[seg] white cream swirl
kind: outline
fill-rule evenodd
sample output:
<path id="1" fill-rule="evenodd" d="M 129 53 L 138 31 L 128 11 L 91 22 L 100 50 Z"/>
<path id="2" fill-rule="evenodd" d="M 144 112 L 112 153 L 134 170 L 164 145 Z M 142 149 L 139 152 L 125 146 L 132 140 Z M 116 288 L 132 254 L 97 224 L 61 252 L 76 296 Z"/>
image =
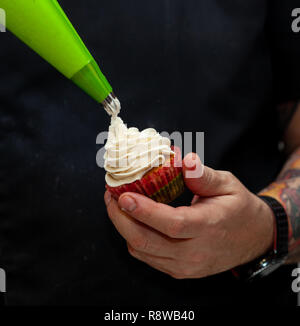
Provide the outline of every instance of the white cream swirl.
<path id="1" fill-rule="evenodd" d="M 109 186 L 114 187 L 133 182 L 140 179 L 151 169 L 165 163 L 165 162 L 170 156 L 175 154 L 170 147 L 171 144 L 169 139 L 160 135 L 155 129 L 149 128 L 140 132 L 137 128 L 128 128 L 119 117 L 112 117 L 107 142 L 105 146 L 106 151 L 104 155 L 105 162 L 104 167 L 106 171 L 105 181 Z"/>

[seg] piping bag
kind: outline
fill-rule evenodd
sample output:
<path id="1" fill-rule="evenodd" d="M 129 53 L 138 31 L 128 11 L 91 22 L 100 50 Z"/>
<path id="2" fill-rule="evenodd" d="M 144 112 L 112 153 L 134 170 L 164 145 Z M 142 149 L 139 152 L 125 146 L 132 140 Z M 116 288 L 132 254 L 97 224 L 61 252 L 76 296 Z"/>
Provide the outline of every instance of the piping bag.
<path id="1" fill-rule="evenodd" d="M 114 94 L 111 86 L 101 71 L 95 60 L 88 50 L 57 1 L 58 0 L 0 0 L 0 7 L 4 9 L 6 13 L 6 28 L 53 66 L 65 76 L 73 82 L 97 102 L 102 103 L 105 109 L 110 115 L 118 113 L 120 109 L 120 103 Z"/>

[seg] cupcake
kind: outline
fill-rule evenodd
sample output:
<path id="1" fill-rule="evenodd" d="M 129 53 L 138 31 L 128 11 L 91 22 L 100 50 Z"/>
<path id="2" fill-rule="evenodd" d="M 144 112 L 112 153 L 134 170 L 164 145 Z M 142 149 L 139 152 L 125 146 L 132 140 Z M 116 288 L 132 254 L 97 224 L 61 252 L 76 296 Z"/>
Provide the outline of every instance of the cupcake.
<path id="1" fill-rule="evenodd" d="M 117 200 L 122 193 L 127 192 L 134 192 L 142 194 L 158 202 L 165 203 L 169 203 L 179 196 L 184 190 L 184 184 L 182 172 L 181 155 L 179 148 L 171 148 L 171 144 L 169 139 L 160 135 L 156 130 L 150 128 L 140 131 L 136 128 L 128 128 L 119 117 L 112 117 L 107 142 L 105 146 L 106 151 L 104 155 L 106 175 L 105 177 L 107 190 L 111 193 L 113 197 Z"/>

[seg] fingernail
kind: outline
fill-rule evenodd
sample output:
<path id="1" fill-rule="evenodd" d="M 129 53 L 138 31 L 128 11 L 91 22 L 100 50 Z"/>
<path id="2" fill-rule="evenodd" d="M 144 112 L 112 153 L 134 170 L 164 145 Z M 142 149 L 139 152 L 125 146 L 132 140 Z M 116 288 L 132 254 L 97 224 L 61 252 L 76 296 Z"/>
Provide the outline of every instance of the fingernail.
<path id="1" fill-rule="evenodd" d="M 196 163 L 194 162 L 191 163 L 193 164 L 186 166 L 188 170 L 195 170 L 196 168 Z"/>
<path id="2" fill-rule="evenodd" d="M 119 205 L 120 203 L 121 208 L 129 212 L 131 212 L 136 209 L 137 206 L 135 200 L 131 197 L 126 195 L 126 196 L 121 197 L 120 201 Z"/>
<path id="3" fill-rule="evenodd" d="M 107 190 L 104 196 L 104 200 L 107 207 L 108 206 L 111 200 L 111 193 L 108 191 Z"/>
<path id="4" fill-rule="evenodd" d="M 194 153 L 191 159 L 186 161 L 185 163 L 185 167 L 189 170 L 195 170 L 197 165 L 197 158 L 195 154 Z"/>

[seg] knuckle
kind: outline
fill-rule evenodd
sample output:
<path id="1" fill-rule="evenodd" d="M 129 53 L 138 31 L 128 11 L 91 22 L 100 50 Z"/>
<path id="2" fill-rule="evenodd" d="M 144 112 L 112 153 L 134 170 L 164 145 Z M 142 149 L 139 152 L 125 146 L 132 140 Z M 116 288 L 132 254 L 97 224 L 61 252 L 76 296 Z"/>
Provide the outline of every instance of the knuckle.
<path id="1" fill-rule="evenodd" d="M 130 255 L 136 258 L 137 254 L 137 251 L 131 246 L 132 245 L 128 243 L 127 245 L 128 251 Z"/>
<path id="2" fill-rule="evenodd" d="M 112 209 L 108 208 L 107 212 L 108 214 L 108 216 L 114 225 L 116 225 L 115 223 L 117 222 L 115 222 L 117 219 L 117 214 L 115 212 L 114 213 Z"/>
<path id="3" fill-rule="evenodd" d="M 128 251 L 131 256 L 136 257 L 137 255 L 136 256 L 136 251 L 132 248 L 128 248 Z"/>
<path id="4" fill-rule="evenodd" d="M 239 181 L 232 172 L 228 171 L 219 171 L 221 172 L 220 177 L 220 182 L 224 185 L 225 185 L 229 193 L 236 192 L 236 191 L 240 192 L 240 186 L 239 188 L 240 183 Z"/>
<path id="5" fill-rule="evenodd" d="M 170 273 L 169 275 L 173 278 L 179 280 L 186 278 L 183 276 L 183 275 L 175 273 L 176 274 Z"/>
<path id="6" fill-rule="evenodd" d="M 149 242 L 146 238 L 140 237 L 136 237 L 131 240 L 130 244 L 134 250 L 143 251 L 147 250 L 148 246 L 149 246 Z"/>
<path id="7" fill-rule="evenodd" d="M 214 178 L 213 175 L 214 174 L 210 171 L 212 170 L 207 170 L 206 175 L 206 182 L 207 184 L 211 184 Z"/>
<path id="8" fill-rule="evenodd" d="M 181 236 L 184 232 L 186 228 L 186 220 L 184 216 L 182 215 L 177 215 L 172 222 L 168 227 L 167 231 L 167 235 L 171 237 L 172 238 L 176 238 Z"/>
<path id="9" fill-rule="evenodd" d="M 234 174 L 233 176 L 232 172 L 228 171 L 221 171 L 221 175 L 222 179 L 226 182 L 231 182 L 234 178 Z"/>
<path id="10" fill-rule="evenodd" d="M 182 278 L 189 278 L 193 276 L 193 273 L 191 269 L 187 267 L 186 267 L 182 269 L 180 274 L 184 277 Z"/>
<path id="11" fill-rule="evenodd" d="M 194 273 L 193 272 L 193 265 L 189 262 L 178 261 L 178 263 L 176 267 L 173 271 L 173 274 L 177 275 L 175 276 L 182 278 L 180 279 L 190 278 L 192 277 Z"/>

